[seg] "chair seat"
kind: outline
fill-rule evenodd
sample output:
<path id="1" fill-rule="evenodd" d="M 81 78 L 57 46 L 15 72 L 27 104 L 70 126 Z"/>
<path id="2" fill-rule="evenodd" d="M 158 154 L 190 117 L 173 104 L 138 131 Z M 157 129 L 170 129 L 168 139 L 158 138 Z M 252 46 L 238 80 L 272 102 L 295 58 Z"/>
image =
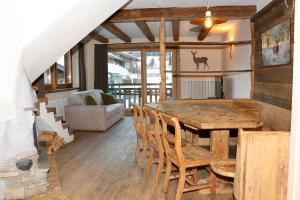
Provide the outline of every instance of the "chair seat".
<path id="1" fill-rule="evenodd" d="M 211 167 L 214 172 L 222 176 L 234 178 L 235 174 L 236 163 L 235 159 L 227 159 L 223 160 L 213 160 L 211 163 Z"/>
<path id="2" fill-rule="evenodd" d="M 213 156 L 213 154 L 209 151 L 203 148 L 189 144 L 186 144 L 182 146 L 182 151 L 183 155 L 185 158 L 186 167 L 191 167 L 205 165 L 209 165 Z M 171 148 L 170 152 L 169 153 L 170 160 L 176 165 L 179 166 L 179 163 L 176 154 L 175 149 Z"/>

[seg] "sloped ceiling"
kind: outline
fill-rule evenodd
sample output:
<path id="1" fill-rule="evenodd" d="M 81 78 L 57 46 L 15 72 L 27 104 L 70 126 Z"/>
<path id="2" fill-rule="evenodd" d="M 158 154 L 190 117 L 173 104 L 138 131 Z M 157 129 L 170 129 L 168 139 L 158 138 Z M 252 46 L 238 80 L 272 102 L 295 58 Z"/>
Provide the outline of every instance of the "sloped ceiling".
<path id="1" fill-rule="evenodd" d="M 129 0 L 111 0 L 107 1 L 91 0 L 63 0 L 65 1 L 57 0 L 42 1 L 36 0 L 29 0 L 27 1 L 20 1 L 23 8 L 21 15 L 23 16 L 22 21 L 23 28 L 22 33 L 24 37 L 23 62 L 27 75 L 32 82 L 37 78 L 63 55 L 74 46 L 91 31 L 113 14 Z"/>

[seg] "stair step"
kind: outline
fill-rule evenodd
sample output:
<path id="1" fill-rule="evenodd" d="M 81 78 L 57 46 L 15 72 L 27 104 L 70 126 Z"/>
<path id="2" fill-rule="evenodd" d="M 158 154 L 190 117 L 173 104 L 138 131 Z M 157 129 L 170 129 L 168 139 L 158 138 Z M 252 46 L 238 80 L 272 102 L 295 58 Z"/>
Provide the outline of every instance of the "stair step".
<path id="1" fill-rule="evenodd" d="M 48 113 L 54 112 L 52 113 L 56 114 L 56 107 L 48 107 L 46 108 Z"/>
<path id="2" fill-rule="evenodd" d="M 51 141 L 55 138 L 57 134 L 56 132 L 44 131 L 43 133 L 38 136 L 38 141 L 41 142 L 47 142 Z"/>
<path id="3" fill-rule="evenodd" d="M 39 103 L 44 103 L 48 104 L 48 98 L 46 97 L 38 97 L 36 102 Z"/>
<path id="4" fill-rule="evenodd" d="M 39 112 L 39 108 L 35 107 L 32 108 L 24 108 L 24 111 Z"/>
<path id="5" fill-rule="evenodd" d="M 65 123 L 62 124 L 63 129 L 69 128 L 71 126 L 69 124 L 65 122 Z"/>
<path id="6" fill-rule="evenodd" d="M 63 116 L 57 116 L 59 117 L 55 117 L 55 121 L 58 122 L 59 121 L 63 121 Z"/>

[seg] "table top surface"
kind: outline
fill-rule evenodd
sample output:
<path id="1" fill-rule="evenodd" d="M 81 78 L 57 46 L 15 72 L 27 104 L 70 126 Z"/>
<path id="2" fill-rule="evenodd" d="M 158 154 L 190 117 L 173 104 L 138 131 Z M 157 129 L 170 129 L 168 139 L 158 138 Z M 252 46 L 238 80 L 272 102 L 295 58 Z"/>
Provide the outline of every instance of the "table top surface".
<path id="1" fill-rule="evenodd" d="M 167 114 L 171 116 L 177 117 L 180 122 L 187 124 L 200 129 L 223 129 L 246 128 L 255 128 L 263 125 L 263 121 L 261 117 L 250 113 L 233 104 L 228 101 L 221 100 L 203 101 L 193 103 L 189 102 L 185 104 L 183 101 L 177 102 L 176 100 L 167 102 L 146 104 L 145 107 Z"/>

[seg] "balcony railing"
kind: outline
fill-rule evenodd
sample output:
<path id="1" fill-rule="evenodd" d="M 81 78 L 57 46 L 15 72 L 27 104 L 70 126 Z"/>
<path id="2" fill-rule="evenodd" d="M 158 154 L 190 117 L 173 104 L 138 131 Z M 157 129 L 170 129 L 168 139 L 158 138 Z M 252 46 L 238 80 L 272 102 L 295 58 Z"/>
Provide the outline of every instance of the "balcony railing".
<path id="1" fill-rule="evenodd" d="M 218 98 L 224 98 L 223 85 L 223 77 L 214 77 L 213 79 L 193 80 L 189 80 L 185 85 L 184 83 L 181 91 L 185 91 L 185 94 L 183 98 L 199 99 Z M 123 99 L 126 109 L 131 108 L 132 104 L 137 104 L 141 105 L 141 99 L 142 95 L 141 90 L 141 84 L 126 84 L 109 84 L 109 91 L 117 98 Z M 159 101 L 160 93 L 160 85 L 151 83 L 152 84 L 147 84 L 147 103 L 156 103 Z M 172 84 L 167 84 L 166 93 L 166 99 L 172 99 Z"/>
<path id="2" fill-rule="evenodd" d="M 109 84 L 109 91 L 117 98 L 123 99 L 126 109 L 127 109 L 131 108 L 132 104 L 137 104 L 141 105 L 141 96 L 142 98 L 141 89 L 141 84 Z M 160 85 L 151 83 L 152 84 L 147 84 L 147 102 L 150 103 L 155 103 L 159 101 L 160 91 Z M 172 98 L 172 84 L 167 84 L 166 95 L 167 100 Z"/>

